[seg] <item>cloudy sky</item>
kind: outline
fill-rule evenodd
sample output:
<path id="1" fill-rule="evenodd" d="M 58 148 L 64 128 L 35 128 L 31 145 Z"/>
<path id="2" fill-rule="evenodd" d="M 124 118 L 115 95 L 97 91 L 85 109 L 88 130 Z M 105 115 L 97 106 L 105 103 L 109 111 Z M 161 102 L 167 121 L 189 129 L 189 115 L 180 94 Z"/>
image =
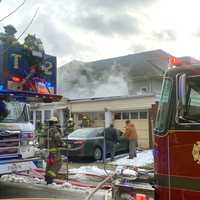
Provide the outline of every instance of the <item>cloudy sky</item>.
<path id="1" fill-rule="evenodd" d="M 200 59 L 200 1 L 196 0 L 192 0 L 188 1 L 184 0 L 26 0 L 25 5 L 18 10 L 15 14 L 0 23 L 0 30 L 3 31 L 2 27 L 6 24 L 13 24 L 17 29 L 19 34 L 22 32 L 31 19 L 35 11 L 39 6 L 39 13 L 27 33 L 35 33 L 43 42 L 47 53 L 58 56 L 58 64 L 61 65 L 72 60 L 90 61 L 129 54 L 137 52 L 155 49 L 162 49 L 177 56 L 182 56 L 189 55 Z M 23 0 L 2 0 L 0 4 L 0 18 L 2 18 L 20 4 Z"/>

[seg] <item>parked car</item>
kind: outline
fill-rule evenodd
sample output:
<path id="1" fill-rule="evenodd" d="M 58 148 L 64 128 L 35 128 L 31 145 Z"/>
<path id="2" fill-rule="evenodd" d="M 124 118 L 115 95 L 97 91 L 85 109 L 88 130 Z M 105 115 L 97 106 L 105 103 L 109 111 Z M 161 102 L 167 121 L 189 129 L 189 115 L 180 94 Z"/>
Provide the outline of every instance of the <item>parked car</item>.
<path id="1" fill-rule="evenodd" d="M 73 132 L 63 139 L 66 145 L 67 150 L 65 151 L 69 158 L 70 157 L 91 157 L 95 159 L 95 160 L 99 160 L 102 159 L 103 155 L 104 143 L 104 128 L 81 128 L 83 129 L 78 129 Z M 116 153 L 121 152 L 127 152 L 128 150 L 128 140 L 123 136 L 121 131 L 117 130 L 118 141 L 120 141 L 116 145 Z M 110 151 L 109 147 L 106 142 L 106 153 L 107 155 L 111 152 Z"/>

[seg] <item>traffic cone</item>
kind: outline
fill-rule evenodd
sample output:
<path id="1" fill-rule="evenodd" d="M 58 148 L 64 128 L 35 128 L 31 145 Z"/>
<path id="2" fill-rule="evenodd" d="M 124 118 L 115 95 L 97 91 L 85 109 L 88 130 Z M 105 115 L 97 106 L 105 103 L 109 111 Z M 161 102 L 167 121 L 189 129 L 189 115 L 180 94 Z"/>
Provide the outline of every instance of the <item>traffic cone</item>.
<path id="1" fill-rule="evenodd" d="M 136 200 L 147 200 L 147 199 L 146 195 L 142 194 L 136 194 Z"/>

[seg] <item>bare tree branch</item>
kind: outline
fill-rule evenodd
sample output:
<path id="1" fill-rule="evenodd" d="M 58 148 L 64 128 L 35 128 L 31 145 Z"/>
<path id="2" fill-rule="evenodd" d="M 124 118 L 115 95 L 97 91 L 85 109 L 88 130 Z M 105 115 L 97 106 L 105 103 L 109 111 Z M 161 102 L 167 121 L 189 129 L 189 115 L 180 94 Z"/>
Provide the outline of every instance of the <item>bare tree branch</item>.
<path id="1" fill-rule="evenodd" d="M 25 4 L 26 0 L 23 0 L 23 2 L 11 12 L 7 15 L 0 19 L 0 23 L 1 22 L 13 14 L 21 7 Z M 0 4 L 1 2 L 1 0 L 0 0 Z"/>

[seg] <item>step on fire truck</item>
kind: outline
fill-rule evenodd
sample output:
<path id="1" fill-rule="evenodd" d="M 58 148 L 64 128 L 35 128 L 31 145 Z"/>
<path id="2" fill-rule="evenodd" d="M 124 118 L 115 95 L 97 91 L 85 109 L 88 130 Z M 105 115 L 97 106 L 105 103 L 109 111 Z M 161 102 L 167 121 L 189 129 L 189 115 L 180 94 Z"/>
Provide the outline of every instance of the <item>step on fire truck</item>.
<path id="1" fill-rule="evenodd" d="M 176 58 L 170 58 L 170 66 L 164 77 L 161 95 L 158 110 L 154 135 L 155 140 L 154 157 L 154 179 L 146 173 L 143 179 L 141 176 L 131 182 L 122 182 L 118 183 L 116 192 L 114 192 L 117 199 L 147 200 L 151 199 L 158 200 L 200 200 L 200 62 L 196 61 L 181 60 Z M 142 193 L 138 196 L 137 192 Z"/>
<path id="2" fill-rule="evenodd" d="M 34 127 L 30 122 L 29 113 L 29 102 L 49 102 L 58 101 L 62 98 L 56 95 L 56 57 L 45 54 L 42 48 L 38 49 L 34 47 L 38 47 L 37 42 L 41 46 L 41 41 L 34 36 L 28 35 L 26 39 L 25 38 L 27 46 L 16 43 L 13 45 L 0 38 L 0 113 L 0 176 L 3 174 L 29 170 L 35 167 L 34 161 L 38 159 L 36 156 L 37 149 L 34 145 L 35 138 Z"/>

